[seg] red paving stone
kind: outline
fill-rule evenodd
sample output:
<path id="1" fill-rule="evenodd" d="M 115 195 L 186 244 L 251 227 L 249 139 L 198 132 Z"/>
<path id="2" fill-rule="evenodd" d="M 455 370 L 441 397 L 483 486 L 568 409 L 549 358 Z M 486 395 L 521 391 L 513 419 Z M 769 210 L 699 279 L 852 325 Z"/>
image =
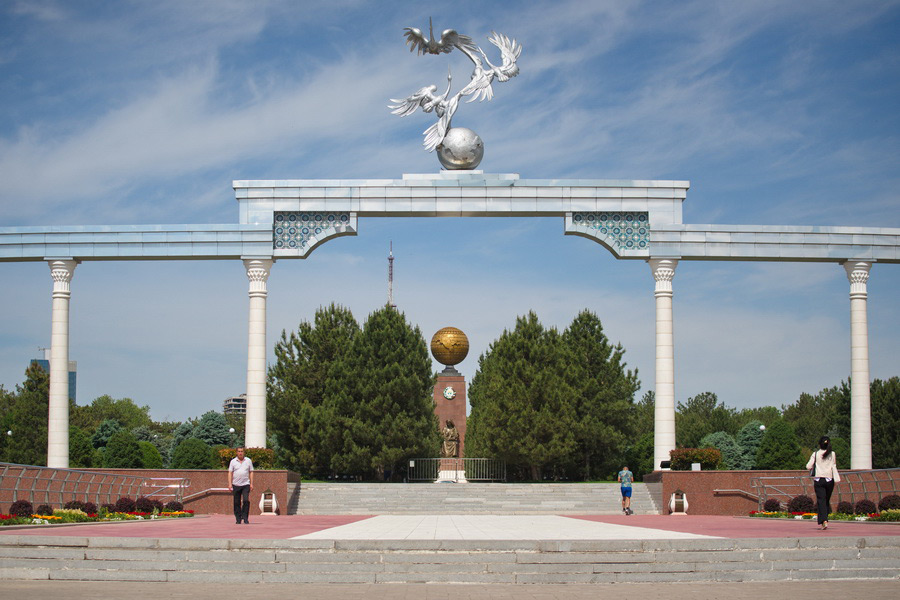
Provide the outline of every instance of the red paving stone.
<path id="1" fill-rule="evenodd" d="M 827 530 L 820 530 L 815 520 L 776 519 L 724 516 L 691 515 L 675 516 L 646 515 L 587 515 L 572 517 L 590 521 L 655 529 L 667 531 L 699 534 L 734 539 L 751 538 L 846 537 L 886 536 L 900 536 L 900 523 L 871 523 L 840 521 L 830 522 Z"/>
<path id="2" fill-rule="evenodd" d="M 257 517 L 248 524 L 236 525 L 232 515 L 202 515 L 192 518 L 139 522 L 97 523 L 59 527 L 36 526 L 22 529 L 0 528 L 0 534 L 96 537 L 160 538 L 241 539 L 286 539 L 370 518 L 370 516 L 350 515 L 286 515 Z"/>

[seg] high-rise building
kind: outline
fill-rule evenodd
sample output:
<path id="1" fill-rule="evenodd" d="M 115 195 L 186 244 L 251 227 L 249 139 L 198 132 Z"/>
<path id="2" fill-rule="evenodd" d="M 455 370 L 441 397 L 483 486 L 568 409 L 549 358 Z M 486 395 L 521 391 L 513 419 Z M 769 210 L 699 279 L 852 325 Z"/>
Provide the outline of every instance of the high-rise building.
<path id="1" fill-rule="evenodd" d="M 69 396 L 72 401 L 76 401 L 77 361 L 68 361 L 68 390 Z M 44 354 L 43 358 L 38 358 L 32 359 L 31 363 L 37 363 L 45 372 L 50 373 L 50 349 L 46 348 L 40 348 Z"/>
<path id="2" fill-rule="evenodd" d="M 244 415 L 246 414 L 247 402 L 246 394 L 240 394 L 242 395 L 226 398 L 223 403 L 223 410 L 224 414 L 235 414 Z"/>

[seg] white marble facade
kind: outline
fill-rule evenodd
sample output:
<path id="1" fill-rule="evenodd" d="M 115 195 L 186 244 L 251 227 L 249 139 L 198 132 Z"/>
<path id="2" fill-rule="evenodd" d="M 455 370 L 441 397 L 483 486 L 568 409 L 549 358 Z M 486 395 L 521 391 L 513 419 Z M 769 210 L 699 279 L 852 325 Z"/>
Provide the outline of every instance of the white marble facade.
<path id="1" fill-rule="evenodd" d="M 247 446 L 265 446 L 266 282 L 275 259 L 307 258 L 318 245 L 335 237 L 357 234 L 360 218 L 423 216 L 560 216 L 565 234 L 595 239 L 618 259 L 647 261 L 651 266 L 656 302 L 656 363 L 655 460 L 657 469 L 675 444 L 675 330 L 673 313 L 676 265 L 683 260 L 830 262 L 845 266 L 851 286 L 852 468 L 871 468 L 871 433 L 868 384 L 867 281 L 872 263 L 900 264 L 900 229 L 843 227 L 695 225 L 682 223 L 682 206 L 690 185 L 688 181 L 572 180 L 529 180 L 514 174 L 484 174 L 481 170 L 404 175 L 401 179 L 233 181 L 239 212 L 238 224 L 39 227 L 0 228 L 0 261 L 46 261 L 50 266 L 53 284 L 50 411 L 48 465 L 68 467 L 68 402 L 62 402 L 67 385 L 68 339 L 69 285 L 78 262 L 112 260 L 243 260 L 250 283 L 249 300 L 247 384 Z"/>

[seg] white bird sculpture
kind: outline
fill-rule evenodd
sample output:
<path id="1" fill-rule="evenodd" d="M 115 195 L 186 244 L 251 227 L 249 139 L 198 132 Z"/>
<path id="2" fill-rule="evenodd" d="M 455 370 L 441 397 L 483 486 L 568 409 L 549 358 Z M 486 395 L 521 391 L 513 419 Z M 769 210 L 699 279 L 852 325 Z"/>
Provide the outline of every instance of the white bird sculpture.
<path id="1" fill-rule="evenodd" d="M 474 69 L 469 82 L 457 93 L 448 99 L 451 87 L 451 77 L 448 72 L 448 87 L 443 95 L 435 95 L 437 87 L 433 85 L 424 87 L 406 99 L 391 99 L 392 114 L 407 116 L 422 108 L 423 112 L 435 112 L 439 120 L 424 131 L 424 146 L 429 151 L 434 151 L 442 142 L 450 128 L 451 121 L 457 109 L 461 98 L 469 96 L 467 103 L 493 99 L 493 80 L 505 82 L 519 73 L 517 62 L 523 48 L 515 40 L 495 32 L 488 38 L 491 43 L 500 49 L 502 62 L 499 66 L 492 65 L 483 50 L 475 45 L 470 37 L 462 35 L 451 29 L 444 30 L 439 41 L 434 40 L 430 19 L 430 33 L 427 41 L 420 30 L 413 28 L 405 28 L 407 42 L 410 46 L 410 51 L 418 50 L 418 55 L 448 53 L 457 48 L 473 62 Z"/>

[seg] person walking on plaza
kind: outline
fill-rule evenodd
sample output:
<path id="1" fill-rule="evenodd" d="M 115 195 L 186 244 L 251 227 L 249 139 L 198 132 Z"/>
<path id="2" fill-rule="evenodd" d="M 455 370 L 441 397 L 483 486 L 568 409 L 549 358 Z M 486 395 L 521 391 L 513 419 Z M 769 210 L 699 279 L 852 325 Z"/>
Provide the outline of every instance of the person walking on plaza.
<path id="1" fill-rule="evenodd" d="M 626 516 L 634 513 L 633 512 L 630 507 L 632 491 L 633 474 L 626 465 L 618 474 L 617 480 L 621 483 L 622 505 L 623 511 Z"/>
<path id="2" fill-rule="evenodd" d="M 228 470 L 228 486 L 233 495 L 233 502 L 234 514 L 237 524 L 248 524 L 250 506 L 249 495 L 253 488 L 253 465 L 251 459 L 245 456 L 245 451 L 244 447 L 237 447 L 236 452 L 236 457 L 231 460 Z"/>
<path id="3" fill-rule="evenodd" d="M 810 475 L 814 477 L 814 489 L 817 500 L 817 521 L 822 530 L 826 530 L 828 525 L 828 516 L 831 511 L 830 501 L 836 482 L 841 481 L 837 466 L 836 456 L 831 447 L 829 436 L 822 436 L 819 441 L 819 449 L 813 452 L 806 466 L 810 471 Z"/>

